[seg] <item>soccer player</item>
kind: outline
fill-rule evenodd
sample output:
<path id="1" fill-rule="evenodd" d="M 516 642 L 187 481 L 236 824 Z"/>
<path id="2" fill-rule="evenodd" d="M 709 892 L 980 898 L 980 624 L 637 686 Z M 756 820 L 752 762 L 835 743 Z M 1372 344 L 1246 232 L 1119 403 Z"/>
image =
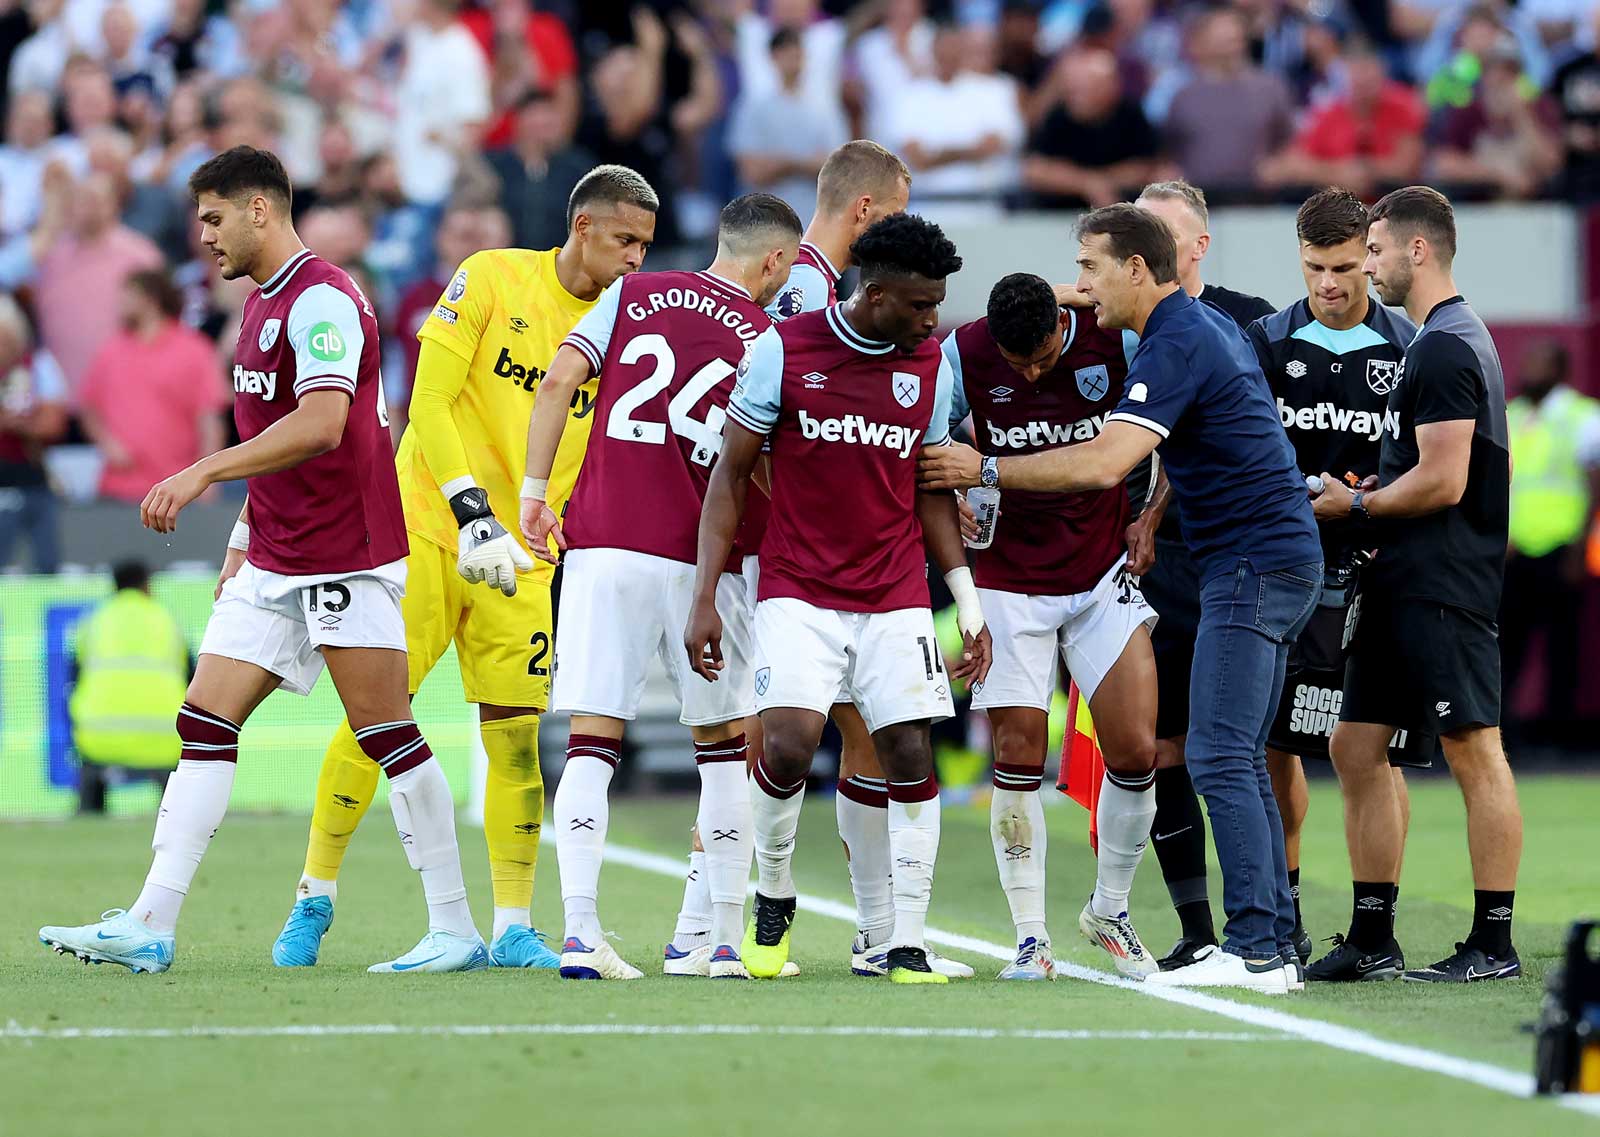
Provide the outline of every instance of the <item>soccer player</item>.
<path id="1" fill-rule="evenodd" d="M 270 692 L 279 687 L 307 695 L 326 665 L 363 753 L 389 778 L 391 807 L 408 857 L 423 879 L 431 929 L 414 950 L 371 971 L 458 971 L 488 967 L 488 953 L 472 922 L 459 860 L 450 788 L 411 716 L 405 690 L 406 644 L 399 599 L 406 586 L 407 541 L 382 400 L 377 323 L 369 303 L 347 274 L 304 249 L 290 222 L 291 186 L 281 162 L 269 152 L 239 145 L 206 161 L 189 178 L 206 246 L 228 280 L 248 275 L 259 287 L 245 300 L 233 371 L 240 444 L 212 454 L 153 487 L 140 507 L 143 523 L 158 532 L 172 532 L 182 509 L 215 483 L 247 478 L 250 494 L 226 556 L 215 605 L 177 724 L 183 750 L 155 823 L 153 866 L 134 905 L 82 928 L 41 928 L 41 941 L 90 961 L 119 963 L 135 971 L 165 971 L 173 961 L 176 922 L 199 863 L 224 815 L 234 778 L 240 727 Z"/>
<path id="2" fill-rule="evenodd" d="M 1360 480 L 1378 469 L 1380 438 L 1398 428 L 1398 419 L 1387 411 L 1388 396 L 1415 328 L 1406 317 L 1371 301 L 1363 269 L 1368 210 L 1348 189 L 1328 188 L 1304 201 L 1297 215 L 1298 255 L 1308 294 L 1280 312 L 1252 323 L 1248 332 L 1304 475 L 1331 469 Z M 1342 699 L 1345 629 L 1357 577 L 1371 538 L 1346 520 L 1319 524 L 1327 575 L 1320 605 L 1291 651 L 1283 691 L 1268 740 L 1267 763 L 1283 824 L 1288 876 L 1295 909 L 1294 941 L 1302 966 L 1310 962 L 1311 938 L 1304 928 L 1299 900 L 1300 838 L 1309 803 L 1301 756 L 1328 758 L 1328 744 Z M 1429 767 L 1432 737 L 1404 729 L 1391 747 L 1390 757 L 1403 816 L 1409 808 L 1401 766 Z M 1386 962 L 1374 956 L 1359 973 L 1360 978 L 1398 978 L 1404 964 L 1396 954 Z M 1348 978 L 1358 978 L 1357 959 L 1337 950 L 1333 953 L 1348 963 Z M 1335 978 L 1331 975 L 1311 967 L 1306 978 Z"/>
<path id="3" fill-rule="evenodd" d="M 683 640 L 692 666 L 709 679 L 722 665 L 723 621 L 716 592 L 764 439 L 771 439 L 773 509 L 762 558 L 755 626 L 755 693 L 766 745 L 754 771 L 755 849 L 759 870 L 754 918 L 743 942 L 744 961 L 752 976 L 775 977 L 787 959 L 796 892 L 790 866 L 804 783 L 827 716 L 842 689 L 862 712 L 887 775 L 888 818 L 895 915 L 886 963 L 892 982 L 947 983 L 949 977 L 931 969 L 922 940 L 939 838 L 939 797 L 933 774 L 930 723 L 952 713 L 949 685 L 929 608 L 924 543 L 951 585 L 965 646 L 958 674 L 983 679 L 991 647 L 961 542 L 954 495 L 917 493 L 914 460 L 920 444 L 947 440 L 951 369 L 933 336 L 948 277 L 962 262 L 938 226 L 903 212 L 875 223 L 851 247 L 862 281 L 847 303 L 791 318 L 758 338 L 742 366 L 700 525 L 694 605 Z"/>
<path id="4" fill-rule="evenodd" d="M 1463 793 L 1475 892 L 1471 931 L 1454 952 L 1429 966 L 1404 972 L 1406 980 L 1466 982 L 1519 978 L 1522 970 L 1510 933 L 1523 832 L 1516 790 L 1500 739 L 1501 662 L 1495 622 L 1502 591 L 1508 528 L 1510 470 L 1503 374 L 1489 331 L 1456 290 L 1451 270 L 1457 243 L 1453 207 L 1437 190 L 1416 186 L 1393 191 L 1372 208 L 1364 268 L 1385 304 L 1403 305 L 1418 327 L 1387 405 L 1400 423 L 1383 437 L 1376 487 L 1370 480 L 1353 492 L 1323 472 L 1329 488 L 1314 503 L 1318 518 L 1368 517 L 1378 524 L 1380 552 L 1363 580 L 1361 607 L 1345 678 L 1345 697 L 1330 746 L 1345 802 L 1353 874 L 1360 882 L 1345 955 L 1400 954 L 1392 933 L 1395 876 L 1405 834 L 1386 749 L 1396 729 L 1417 717 L 1440 733 L 1445 757 Z"/>
<path id="5" fill-rule="evenodd" d="M 988 711 L 996 747 L 990 831 L 999 875 L 1016 925 L 1018 952 L 1001 979 L 1054 979 L 1055 969 L 1045 918 L 1046 825 L 1039 792 L 1046 755 L 1049 705 L 1057 686 L 1058 653 L 1090 705 L 1106 765 L 1097 811 L 1099 840 L 1096 889 L 1078 918 L 1082 934 L 1109 953 L 1118 972 L 1138 978 L 1157 970 L 1128 917 L 1128 895 L 1154 816 L 1156 669 L 1148 632 L 1157 619 L 1128 570 L 1125 537 L 1130 513 L 1127 489 L 1122 485 L 1076 493 L 1009 492 L 1003 495 L 991 545 L 971 554 L 978 591 L 993 639 L 994 659 L 987 679 L 973 690 L 973 708 Z M 1121 333 L 1099 329 L 1091 309 L 1059 308 L 1051 285 L 1035 275 L 1015 274 L 1001 279 L 990 292 L 986 317 L 957 328 L 942 344 L 954 376 L 951 419 L 956 424 L 971 413 L 978 450 L 989 457 L 1035 453 L 1096 438 L 1121 395 L 1127 364 Z"/>
<path id="6" fill-rule="evenodd" d="M 736 198 L 720 212 L 716 258 L 704 272 L 662 272 L 622 278 L 569 334 L 556 357 L 529 426 L 521 528 L 539 558 L 554 562 L 548 541 L 568 549 L 553 707 L 572 716 L 567 761 L 553 804 L 566 926 L 559 973 L 568 979 L 635 979 L 642 976 L 606 942 L 597 911 L 597 893 L 608 823 L 608 793 L 626 723 L 635 718 L 652 654 L 661 657 L 682 701 L 681 721 L 690 727 L 702 786 L 697 817 L 713 915 L 706 971 L 711 978 L 747 978 L 739 950 L 752 847 L 744 720 L 752 711 L 745 592 L 736 570 L 718 573 L 718 605 L 730 629 L 727 674 L 704 678 L 692 671 L 677 647 L 691 605 L 697 522 L 739 363 L 771 321 L 763 310 L 789 276 L 802 230 L 793 208 L 769 193 Z M 598 431 L 572 501 L 566 534 L 548 501 L 550 471 L 568 419 L 564 400 L 598 374 Z"/>
<path id="7" fill-rule="evenodd" d="M 490 959 L 498 967 L 556 967 L 556 958 L 532 929 L 530 908 L 545 800 L 538 755 L 538 717 L 547 703 L 553 641 L 550 567 L 536 564 L 497 518 L 515 518 L 531 408 L 561 340 L 614 280 L 639 268 L 653 237 L 658 198 L 646 180 L 625 166 L 599 166 L 579 181 L 568 201 L 569 234 L 565 245 L 551 250 L 495 249 L 480 251 L 463 261 L 417 334 L 421 344 L 408 426 L 396 458 L 411 549 L 403 607 L 409 663 L 407 686 L 413 695 L 453 640 L 457 647 L 464 697 L 479 708 L 480 734 L 488 761 L 483 818 L 495 903 Z M 332 737 L 319 778 L 306 859 L 294 906 L 272 951 L 282 966 L 314 965 L 334 914 L 339 870 L 351 837 L 372 800 L 379 774 L 346 722 Z M 572 490 L 587 440 L 594 392 L 592 384 L 570 395 L 568 431 L 550 479 L 549 501 L 559 510 Z"/>
<path id="8" fill-rule="evenodd" d="M 1189 682 L 1200 613 L 1200 580 L 1194 559 L 1182 536 L 1179 515 L 1168 486 L 1153 481 L 1142 464 L 1130 479 L 1128 488 L 1135 504 L 1149 499 L 1146 507 L 1157 520 L 1153 565 L 1141 576 L 1141 589 L 1161 618 L 1151 634 L 1158 672 L 1156 811 L 1151 838 L 1181 928 L 1179 940 L 1159 964 L 1165 970 L 1193 963 L 1199 950 L 1217 942 L 1207 891 L 1205 817 L 1185 763 L 1185 741 L 1189 726 Z M 1186 294 L 1222 310 L 1243 330 L 1275 309 L 1268 301 L 1203 281 L 1200 267 L 1210 247 L 1207 203 L 1202 190 L 1182 180 L 1147 184 L 1135 204 L 1161 218 L 1175 235 L 1177 280 Z"/>
<path id="9" fill-rule="evenodd" d="M 1147 975 L 1144 982 L 1164 986 L 1236 986 L 1275 994 L 1304 988 L 1290 939 L 1293 922 L 1279 820 L 1265 765 L 1266 738 L 1292 642 L 1311 614 L 1322 585 L 1321 551 L 1307 495 L 1254 353 L 1225 313 L 1188 295 L 1178 282 L 1174 234 L 1159 218 L 1131 204 L 1115 204 L 1090 212 L 1079 224 L 1079 289 L 1091 299 L 1100 325 L 1129 329 L 1140 335 L 1120 400 L 1097 438 L 1080 444 L 996 460 L 962 446 L 926 448 L 921 461 L 923 488 L 964 488 L 985 481 L 1002 489 L 1081 490 L 1113 487 L 1160 444 L 1173 495 L 1183 507 L 1182 530 L 1201 577 L 1201 614 L 1190 681 L 1188 759 L 1213 821 L 1228 917 L 1226 945 L 1201 949 L 1195 964 Z"/>
<path id="10" fill-rule="evenodd" d="M 808 224 L 787 283 L 766 308 L 774 322 L 835 304 L 840 274 L 852 265 L 850 246 L 873 222 L 905 210 L 911 176 L 901 159 L 873 141 L 855 140 L 838 147 L 827 158 L 818 174 L 817 209 Z M 869 731 L 854 705 L 842 701 L 830 713 L 842 739 L 836 812 L 858 910 L 858 930 L 850 954 L 854 974 L 883 975 L 886 952 L 868 950 L 885 942 L 893 919 L 887 828 L 887 792 Z M 700 968 L 712 917 L 698 833 L 682 908 L 672 942 L 666 946 L 664 966 L 670 975 Z M 757 476 L 757 493 L 748 496 L 736 543 L 743 554 L 741 569 L 753 613 L 759 580 L 759 554 L 771 511 L 764 471 Z M 934 967 L 956 977 L 972 977 L 972 968 L 929 952 Z M 752 758 L 761 754 L 760 719 L 752 714 L 745 728 Z"/>

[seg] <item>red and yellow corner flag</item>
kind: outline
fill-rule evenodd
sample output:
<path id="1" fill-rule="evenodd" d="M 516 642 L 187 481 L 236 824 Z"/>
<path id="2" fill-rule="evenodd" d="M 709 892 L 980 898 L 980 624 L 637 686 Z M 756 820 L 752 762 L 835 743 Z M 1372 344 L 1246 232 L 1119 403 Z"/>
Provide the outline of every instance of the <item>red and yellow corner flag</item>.
<path id="1" fill-rule="evenodd" d="M 1089 840 L 1092 849 L 1098 849 L 1097 809 L 1105 768 L 1103 755 L 1096 738 L 1094 725 L 1087 700 L 1082 697 L 1076 683 L 1068 683 L 1068 728 L 1065 735 L 1057 785 L 1058 790 L 1086 808 L 1089 814 Z"/>

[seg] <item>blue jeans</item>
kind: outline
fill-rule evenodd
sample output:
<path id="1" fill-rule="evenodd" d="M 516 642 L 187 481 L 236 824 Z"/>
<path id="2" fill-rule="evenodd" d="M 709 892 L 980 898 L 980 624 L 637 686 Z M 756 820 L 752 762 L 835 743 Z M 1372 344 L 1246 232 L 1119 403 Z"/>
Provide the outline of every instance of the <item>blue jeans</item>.
<path id="1" fill-rule="evenodd" d="M 1321 591 L 1323 567 L 1319 561 L 1259 574 L 1242 558 L 1232 572 L 1204 582 L 1190 689 L 1190 724 L 1185 753 L 1194 786 L 1206 801 L 1224 884 L 1224 950 L 1251 960 L 1292 955 L 1293 903 L 1289 889 L 1282 826 L 1265 761 L 1268 732 L 1285 677 L 1289 648 L 1310 618 Z"/>
<path id="2" fill-rule="evenodd" d="M 54 493 L 45 485 L 22 487 L 0 487 L 0 568 L 21 564 L 15 555 L 18 538 L 26 535 L 31 545 L 33 573 L 54 574 L 59 565 L 57 505 Z"/>

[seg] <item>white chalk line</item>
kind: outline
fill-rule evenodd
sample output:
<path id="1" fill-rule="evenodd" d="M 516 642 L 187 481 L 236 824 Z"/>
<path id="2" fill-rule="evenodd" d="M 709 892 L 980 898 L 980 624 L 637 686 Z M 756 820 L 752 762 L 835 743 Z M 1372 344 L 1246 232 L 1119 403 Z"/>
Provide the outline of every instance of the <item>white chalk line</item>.
<path id="1" fill-rule="evenodd" d="M 813 1026 L 769 1024 L 628 1024 L 606 1023 L 401 1024 L 302 1024 L 275 1026 L 198 1026 L 167 1028 L 29 1028 L 13 1022 L 0 1030 L 0 1041 L 56 1041 L 137 1039 L 293 1038 L 423 1036 L 477 1037 L 520 1036 L 736 1037 L 765 1036 L 783 1037 L 874 1038 L 1080 1042 L 1134 1041 L 1141 1042 L 1284 1042 L 1283 1036 L 1269 1032 L 1249 1032 L 964 1028 L 960 1027 Z"/>
<path id="2" fill-rule="evenodd" d="M 1401 1066 L 1434 1073 L 1524 1099 L 1534 1096 L 1534 1076 L 1408 1044 L 1386 1040 L 1356 1029 L 1183 988 L 1152 986 L 1057 958 L 1056 971 L 1069 977 L 1124 989 L 1146 996 L 1226 1017 L 1240 1023 Z M 607 845 L 606 861 L 681 880 L 686 870 L 685 861 L 628 846 Z M 924 934 L 930 944 L 1008 962 L 1015 956 L 1013 947 L 929 926 Z M 855 925 L 857 916 L 854 906 L 803 893 L 797 896 L 797 908 Z M 1568 1108 L 1600 1118 L 1600 1095 L 1566 1095 L 1551 1099 Z"/>

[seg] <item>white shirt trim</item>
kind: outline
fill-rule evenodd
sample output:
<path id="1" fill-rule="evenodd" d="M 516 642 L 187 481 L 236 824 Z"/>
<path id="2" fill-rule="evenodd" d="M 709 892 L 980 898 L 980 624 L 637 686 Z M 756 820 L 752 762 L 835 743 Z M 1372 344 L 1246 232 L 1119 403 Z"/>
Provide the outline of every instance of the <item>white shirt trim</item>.
<path id="1" fill-rule="evenodd" d="M 1116 411 L 1107 416 L 1105 422 L 1124 421 L 1149 430 L 1156 434 L 1163 439 L 1170 437 L 1168 428 L 1153 420 L 1126 412 Z"/>
<path id="2" fill-rule="evenodd" d="M 288 281 L 301 266 L 315 255 L 308 249 L 304 248 L 290 258 L 265 282 L 261 285 L 259 290 L 263 297 L 271 297 L 281 290 Z"/>
<path id="3" fill-rule="evenodd" d="M 833 305 L 825 309 L 825 317 L 830 327 L 839 339 L 854 350 L 865 354 L 880 355 L 886 354 L 894 350 L 895 345 L 890 342 L 870 340 L 862 336 L 849 326 L 848 321 L 840 314 L 839 305 Z"/>

